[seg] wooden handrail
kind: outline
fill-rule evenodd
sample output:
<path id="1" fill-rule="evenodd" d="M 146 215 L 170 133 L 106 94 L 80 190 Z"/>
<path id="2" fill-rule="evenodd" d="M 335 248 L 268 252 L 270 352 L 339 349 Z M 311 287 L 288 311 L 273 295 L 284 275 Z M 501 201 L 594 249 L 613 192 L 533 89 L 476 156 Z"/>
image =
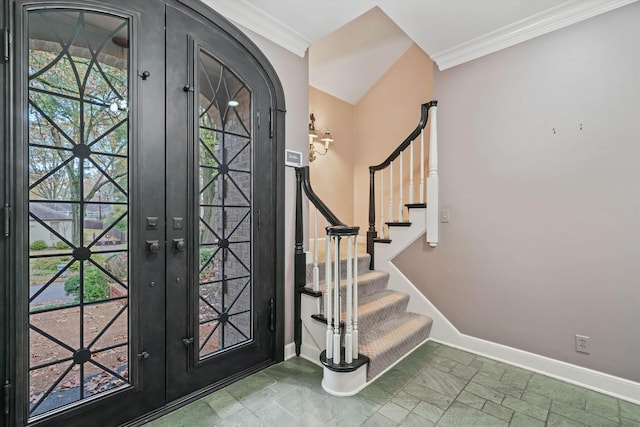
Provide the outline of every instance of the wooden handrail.
<path id="1" fill-rule="evenodd" d="M 375 226 L 375 175 L 376 171 L 380 171 L 390 166 L 401 154 L 405 150 L 410 147 L 412 142 L 420 135 L 427 124 L 429 119 L 429 110 L 433 107 L 437 107 L 438 101 L 434 100 L 421 105 L 421 115 L 420 120 L 417 126 L 393 152 L 381 163 L 373 166 L 369 166 L 369 176 L 370 174 L 369 184 L 370 188 L 369 193 L 369 223 L 367 233 L 367 251 L 371 257 L 370 264 L 370 268 L 374 269 L 374 240 L 377 236 L 377 232 Z M 399 208 L 402 209 L 402 204 Z"/>
<path id="2" fill-rule="evenodd" d="M 392 161 L 396 159 L 411 143 L 420 134 L 422 130 L 427 124 L 429 115 L 428 112 L 431 107 L 436 107 L 438 102 L 435 99 L 429 102 L 421 105 L 421 117 L 418 125 L 414 131 L 381 163 L 374 166 L 369 166 L 370 171 L 377 171 L 385 168 L 390 165 Z"/>
<path id="3" fill-rule="evenodd" d="M 311 186 L 309 174 L 309 167 L 307 166 L 296 168 L 297 181 L 301 184 L 304 191 L 308 198 L 318 210 L 332 226 L 345 226 L 345 224 L 337 218 L 337 217 L 316 194 L 313 190 Z"/>

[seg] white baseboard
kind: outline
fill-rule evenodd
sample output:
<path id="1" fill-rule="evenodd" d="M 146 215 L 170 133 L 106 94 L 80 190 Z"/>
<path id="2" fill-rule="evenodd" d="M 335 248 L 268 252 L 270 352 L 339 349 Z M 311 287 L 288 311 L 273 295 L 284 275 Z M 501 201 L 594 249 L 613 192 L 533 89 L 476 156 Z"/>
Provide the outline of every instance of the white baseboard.
<path id="1" fill-rule="evenodd" d="M 547 357 L 459 333 L 458 337 L 449 341 L 434 338 L 433 341 L 525 369 L 601 393 L 636 404 L 640 404 L 640 383 Z"/>
<path id="2" fill-rule="evenodd" d="M 411 294 L 409 310 L 432 317 L 433 325 L 430 336 L 433 341 L 529 370 L 620 399 L 640 405 L 640 383 L 565 362 L 463 334 L 452 324 L 412 282 L 391 262 L 399 253 L 416 239 L 416 235 L 423 230 L 417 229 L 415 233 L 410 230 L 418 224 L 413 224 L 410 228 L 404 231 L 404 236 L 399 232 L 394 234 L 397 241 L 385 246 L 376 245 L 376 268 L 390 272 L 391 278 L 389 287 Z M 401 237 L 406 237 L 408 241 L 399 241 Z"/>
<path id="3" fill-rule="evenodd" d="M 319 359 L 319 356 L 321 351 L 316 348 L 303 344 L 302 343 L 300 357 L 303 358 L 320 367 L 323 367 Z M 285 345 L 285 361 L 290 359 L 296 357 L 295 348 L 295 342 L 290 343 Z"/>
<path id="4" fill-rule="evenodd" d="M 290 343 L 285 345 L 284 350 L 284 359 L 285 361 L 290 359 L 296 356 L 295 348 L 295 344 L 296 343 L 292 342 Z"/>

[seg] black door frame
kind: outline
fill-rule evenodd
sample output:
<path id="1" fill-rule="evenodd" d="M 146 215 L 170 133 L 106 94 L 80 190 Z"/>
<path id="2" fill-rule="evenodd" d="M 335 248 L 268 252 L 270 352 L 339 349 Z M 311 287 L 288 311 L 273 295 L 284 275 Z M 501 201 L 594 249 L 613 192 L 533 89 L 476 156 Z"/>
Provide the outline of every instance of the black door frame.
<path id="1" fill-rule="evenodd" d="M 15 219 L 22 214 L 16 187 L 15 143 L 17 135 L 13 125 L 17 113 L 13 81 L 18 68 L 15 62 L 15 45 L 14 1 L 4 1 L 0 11 L 0 29 L 7 29 L 7 36 L 0 47 L 0 92 L 4 101 L 0 104 L 0 121 L 3 139 L 0 152 L 0 164 L 3 170 L 0 174 L 0 220 L 0 303 L 4 327 L 0 327 L 0 340 L 3 350 L 0 356 L 0 379 L 2 383 L 0 410 L 8 409 L 9 413 L 0 416 L 0 427 L 14 426 L 25 421 L 15 412 L 20 406 L 16 392 L 20 368 L 24 369 L 24 361 L 17 360 L 13 349 L 18 345 L 16 337 L 16 293 L 12 284 L 20 276 L 17 270 L 24 267 L 17 266 L 16 249 L 25 241 Z M 284 360 L 284 244 L 285 240 L 284 215 L 284 153 L 285 111 L 284 92 L 276 72 L 266 57 L 252 41 L 233 25 L 216 12 L 197 0 L 158 0 L 158 6 L 170 5 L 193 13 L 209 25 L 217 27 L 244 48 L 257 66 L 267 83 L 273 106 L 269 116 L 269 123 L 275 154 L 274 176 L 276 190 L 274 207 L 275 225 L 275 253 L 268 254 L 274 258 L 275 300 L 274 363 Z M 137 422 L 157 417 L 227 384 L 236 378 L 224 380 L 171 402 L 138 418 Z M 154 95 L 152 90 L 146 92 L 150 102 L 160 105 L 164 105 L 164 87 Z M 144 210 L 139 210 L 139 215 L 130 222 L 139 230 L 137 236 L 144 235 Z M 158 64 L 141 64 L 142 69 L 137 69 L 138 64 L 132 63 L 131 73 L 158 66 Z M 164 304 L 164 298 L 145 294 L 151 304 Z M 147 178 L 157 182 L 164 180 L 164 171 L 158 171 Z M 103 9 L 105 2 L 86 0 L 82 4 Z M 145 330 L 164 329 L 165 325 L 143 323 Z M 80 3 L 76 1 L 51 0 L 49 4 L 67 5 Z M 157 116 L 148 112 L 140 117 L 153 123 Z M 141 248 L 133 246 L 140 244 L 132 240 L 131 253 L 141 253 Z M 153 76 L 164 85 L 163 72 Z M 80 422 L 77 418 L 64 420 L 70 425 Z M 47 419 L 30 425 L 47 425 Z M 9 234 L 5 236 L 5 222 L 7 222 Z M 164 377 L 159 379 L 156 385 L 164 384 Z M 117 404 L 112 413 L 117 420 Z M 164 281 L 163 272 L 159 272 L 159 280 Z M 159 350 L 159 343 L 155 343 L 154 352 Z M 154 135 L 144 135 L 148 138 Z"/>

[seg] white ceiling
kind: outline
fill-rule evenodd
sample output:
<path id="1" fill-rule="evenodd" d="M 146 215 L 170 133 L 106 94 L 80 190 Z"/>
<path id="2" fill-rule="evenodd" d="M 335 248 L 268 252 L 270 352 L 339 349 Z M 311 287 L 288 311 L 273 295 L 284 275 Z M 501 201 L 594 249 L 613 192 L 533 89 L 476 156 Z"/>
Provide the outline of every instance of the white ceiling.
<path id="1" fill-rule="evenodd" d="M 411 44 L 415 43 L 431 57 L 441 70 L 446 69 L 636 1 L 631 0 L 201 0 L 227 18 L 252 30 L 279 45 L 301 56 L 309 49 L 310 81 L 311 85 L 353 104 L 395 63 Z"/>

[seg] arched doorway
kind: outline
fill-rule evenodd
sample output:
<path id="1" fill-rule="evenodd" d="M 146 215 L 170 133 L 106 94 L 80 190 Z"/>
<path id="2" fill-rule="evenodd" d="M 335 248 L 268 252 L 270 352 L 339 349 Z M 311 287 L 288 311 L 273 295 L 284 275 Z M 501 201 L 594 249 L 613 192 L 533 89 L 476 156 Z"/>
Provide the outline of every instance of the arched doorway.
<path id="1" fill-rule="evenodd" d="M 78 425 L 118 425 L 194 393 L 214 389 L 282 358 L 282 316 L 276 303 L 282 294 L 281 213 L 283 186 L 281 180 L 283 94 L 276 75 L 261 53 L 225 21 L 196 1 L 13 1 L 7 3 L 2 17 L 8 33 L 2 75 L 4 140 L 3 213 L 2 270 L 6 284 L 1 297 L 7 326 L 0 338 L 7 344 L 0 361 L 5 370 L 6 425 L 41 424 Z"/>

